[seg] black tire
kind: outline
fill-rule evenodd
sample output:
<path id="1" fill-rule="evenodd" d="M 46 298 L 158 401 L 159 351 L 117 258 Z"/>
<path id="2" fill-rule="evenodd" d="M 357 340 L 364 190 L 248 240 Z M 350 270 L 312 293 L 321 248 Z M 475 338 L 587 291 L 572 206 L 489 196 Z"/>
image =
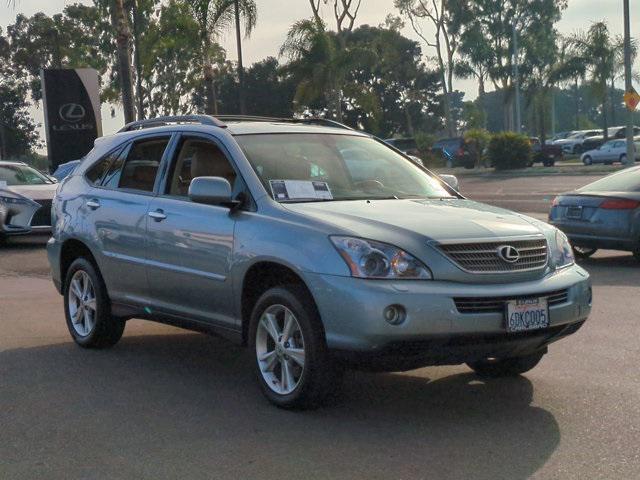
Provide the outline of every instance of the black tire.
<path id="1" fill-rule="evenodd" d="M 627 162 L 627 155 L 625 154 L 621 154 L 619 158 L 619 160 L 621 164 L 626 164 Z"/>
<path id="2" fill-rule="evenodd" d="M 249 329 L 249 344 L 254 360 L 255 373 L 262 392 L 273 404 L 279 407 L 289 409 L 306 409 L 319 407 L 330 395 L 338 392 L 342 384 L 342 370 L 335 365 L 331 358 L 327 349 L 323 326 L 313 300 L 305 288 L 299 285 L 291 284 L 272 288 L 265 292 L 258 300 L 252 312 Z M 290 310 L 295 316 L 304 340 L 304 367 L 295 387 L 289 394 L 282 394 L 275 391 L 267 383 L 262 373 L 256 348 L 259 322 L 264 312 L 271 307 L 281 305 Z"/>
<path id="3" fill-rule="evenodd" d="M 580 258 L 588 258 L 590 257 L 597 252 L 598 248 L 589 248 L 577 246 L 574 246 L 573 248 L 575 256 L 579 257 Z"/>
<path id="4" fill-rule="evenodd" d="M 92 348 L 99 349 L 112 347 L 119 341 L 123 334 L 125 324 L 124 320 L 111 315 L 110 302 L 104 281 L 93 263 L 84 257 L 80 257 L 73 261 L 67 272 L 63 289 L 65 316 L 69 331 L 75 343 L 84 348 Z M 80 334 L 74 326 L 70 311 L 70 293 L 72 280 L 78 271 L 86 273 L 91 281 L 91 286 L 95 295 L 95 303 L 94 324 L 90 331 L 85 335 Z"/>
<path id="5" fill-rule="evenodd" d="M 583 163 L 585 166 L 589 166 L 592 165 L 593 162 L 591 157 L 588 155 L 583 158 Z"/>
<path id="6" fill-rule="evenodd" d="M 540 361 L 546 351 L 540 351 L 526 356 L 498 359 L 487 359 L 474 362 L 468 362 L 467 365 L 477 374 L 482 377 L 495 378 L 499 377 L 516 376 L 527 372 L 535 367 Z"/>
<path id="7" fill-rule="evenodd" d="M 553 159 L 549 159 L 544 161 L 543 162 L 544 167 L 550 167 L 554 166 L 555 162 L 555 160 Z"/>
<path id="8" fill-rule="evenodd" d="M 632 252 L 635 259 L 639 262 L 640 262 L 640 247 L 637 248 L 637 249 Z"/>

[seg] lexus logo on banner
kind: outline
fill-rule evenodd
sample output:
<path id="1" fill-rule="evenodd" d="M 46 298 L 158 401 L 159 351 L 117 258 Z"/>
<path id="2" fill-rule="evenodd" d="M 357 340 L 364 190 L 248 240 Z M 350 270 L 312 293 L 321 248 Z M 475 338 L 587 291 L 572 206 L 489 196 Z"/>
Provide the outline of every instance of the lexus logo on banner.
<path id="1" fill-rule="evenodd" d="M 46 69 L 41 71 L 48 157 L 50 168 L 53 172 L 61 163 L 82 158 L 92 149 L 96 138 L 102 135 L 99 94 L 98 73 L 93 69 Z"/>
<path id="2" fill-rule="evenodd" d="M 59 115 L 62 120 L 73 123 L 81 120 L 86 116 L 86 112 L 83 106 L 75 103 L 68 103 L 59 108 Z"/>

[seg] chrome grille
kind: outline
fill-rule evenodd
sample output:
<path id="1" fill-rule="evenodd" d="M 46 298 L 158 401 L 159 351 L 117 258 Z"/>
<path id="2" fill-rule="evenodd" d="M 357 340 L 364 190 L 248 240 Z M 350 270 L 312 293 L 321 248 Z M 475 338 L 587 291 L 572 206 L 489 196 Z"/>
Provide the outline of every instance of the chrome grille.
<path id="1" fill-rule="evenodd" d="M 542 269 L 547 264 L 548 256 L 547 242 L 545 238 L 535 238 L 535 239 L 504 241 L 446 244 L 437 245 L 441 251 L 446 255 L 457 265 L 464 270 L 473 273 L 499 273 L 518 272 Z M 518 260 L 512 263 L 508 262 L 500 257 L 498 251 L 502 246 L 510 246 L 518 249 L 519 255 Z"/>
<path id="2" fill-rule="evenodd" d="M 460 297 L 454 298 L 455 305 L 459 313 L 467 314 L 476 313 L 504 313 L 505 303 L 511 300 L 533 298 L 547 298 L 548 306 L 551 307 L 568 302 L 568 289 L 554 291 L 532 295 L 520 296 L 490 297 Z"/>

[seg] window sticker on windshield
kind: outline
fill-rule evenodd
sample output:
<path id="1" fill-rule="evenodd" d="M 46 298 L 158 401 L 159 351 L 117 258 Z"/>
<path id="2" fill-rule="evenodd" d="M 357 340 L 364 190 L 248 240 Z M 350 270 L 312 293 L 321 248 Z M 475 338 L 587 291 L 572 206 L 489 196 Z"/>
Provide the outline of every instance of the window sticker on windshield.
<path id="1" fill-rule="evenodd" d="M 319 181 L 289 180 L 269 180 L 273 196 L 277 201 L 288 200 L 313 200 L 317 199 L 324 200 L 332 200 L 333 197 L 327 182 Z"/>

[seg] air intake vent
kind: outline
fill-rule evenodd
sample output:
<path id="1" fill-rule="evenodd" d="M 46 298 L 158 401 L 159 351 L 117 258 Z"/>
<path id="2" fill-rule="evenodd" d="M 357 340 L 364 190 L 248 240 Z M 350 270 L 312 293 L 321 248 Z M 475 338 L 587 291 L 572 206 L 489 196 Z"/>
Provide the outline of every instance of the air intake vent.
<path id="1" fill-rule="evenodd" d="M 568 291 L 565 289 L 556 291 L 543 293 L 534 295 L 502 297 L 460 297 L 454 298 L 455 305 L 459 313 L 467 314 L 486 313 L 500 313 L 504 312 L 506 302 L 511 300 L 531 298 L 547 298 L 548 305 L 550 307 L 562 304 L 568 302 Z"/>

